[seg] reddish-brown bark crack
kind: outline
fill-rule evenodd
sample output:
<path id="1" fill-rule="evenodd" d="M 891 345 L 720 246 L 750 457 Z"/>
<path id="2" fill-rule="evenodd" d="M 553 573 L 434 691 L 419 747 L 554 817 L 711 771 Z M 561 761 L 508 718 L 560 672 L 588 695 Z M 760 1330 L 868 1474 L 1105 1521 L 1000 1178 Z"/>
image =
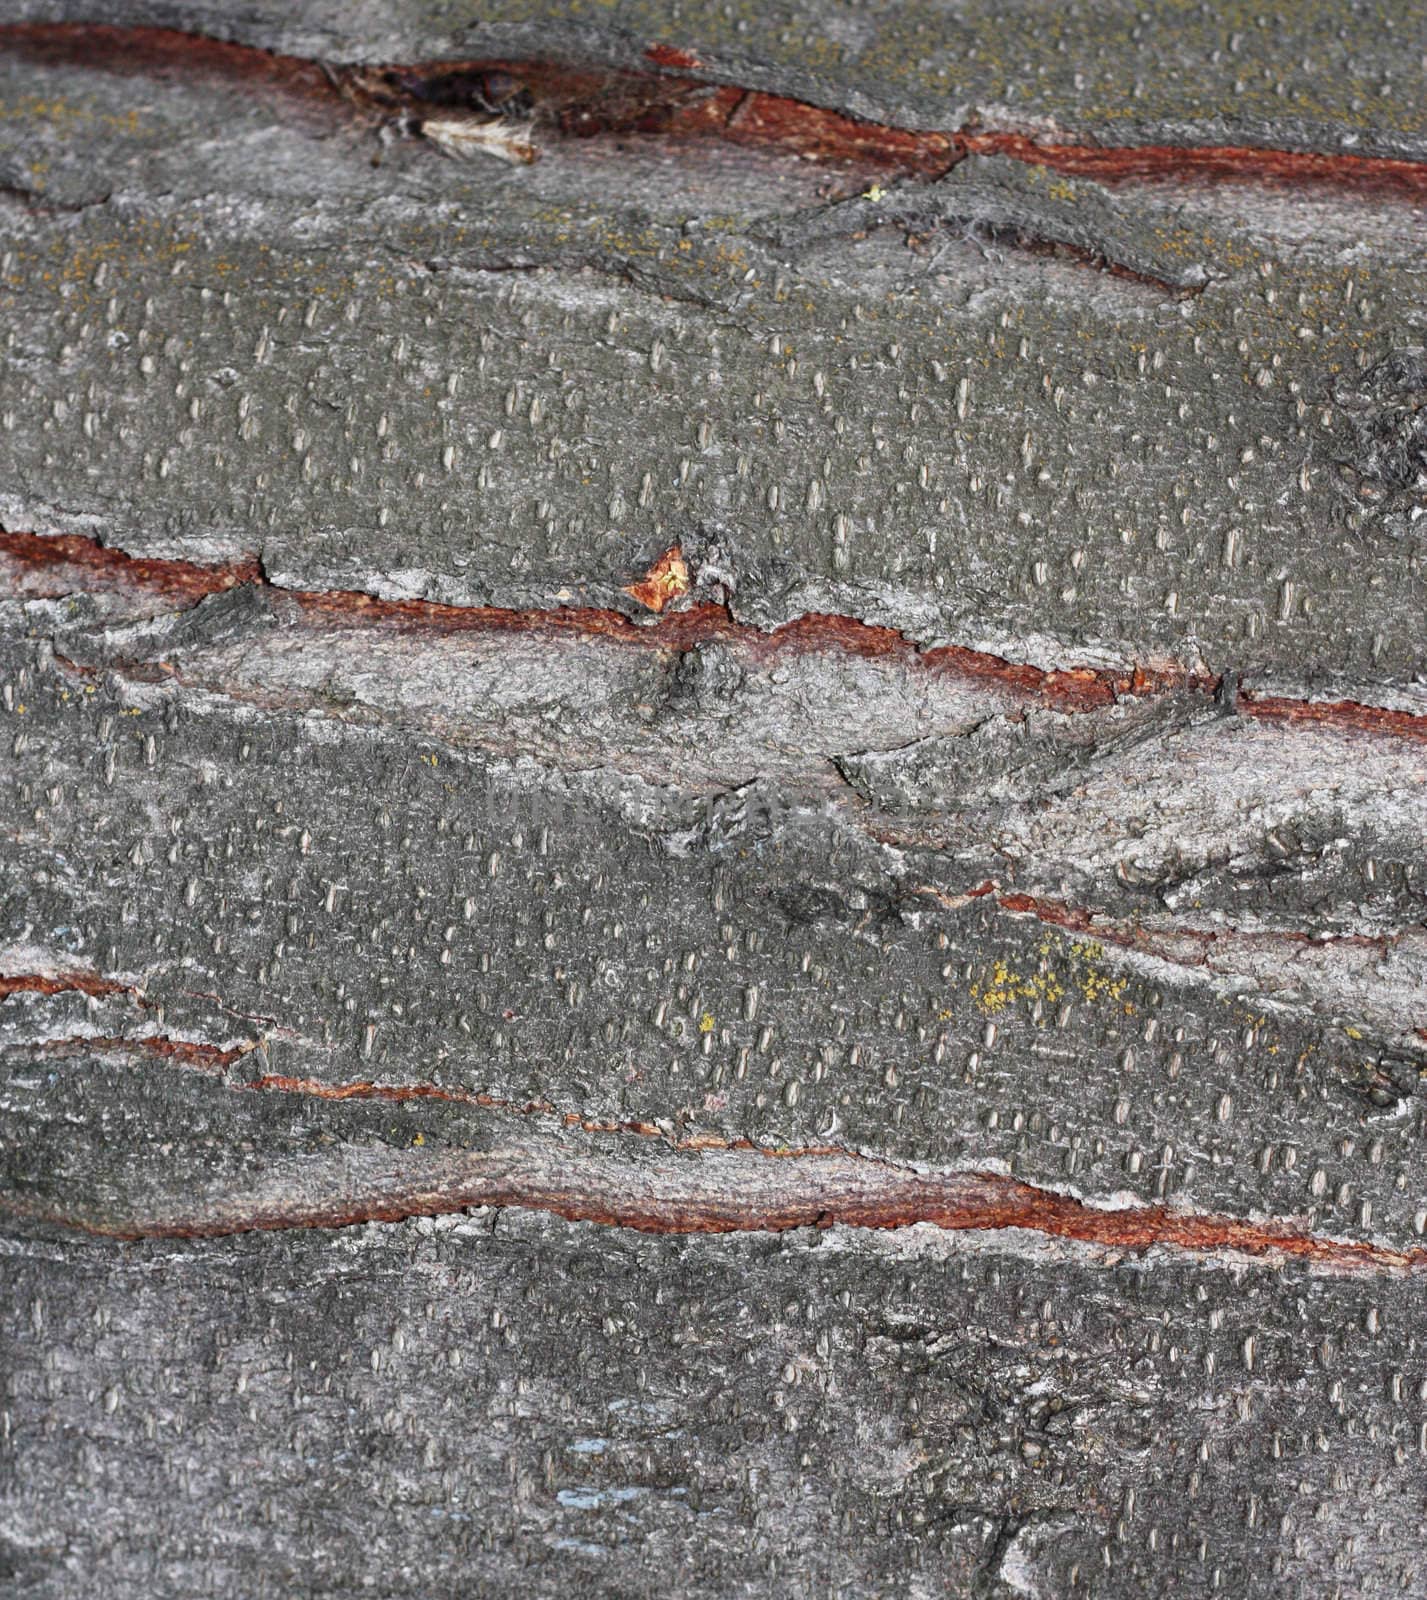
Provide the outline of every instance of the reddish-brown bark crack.
<path id="1" fill-rule="evenodd" d="M 415 629 L 442 634 L 511 632 L 555 636 L 571 634 L 635 648 L 681 653 L 705 643 L 736 643 L 759 661 L 832 652 L 870 659 L 893 660 L 910 669 L 993 685 L 1066 713 L 1106 709 L 1123 696 L 1147 696 L 1178 690 L 1209 696 L 1219 690 L 1222 680 L 1161 667 L 1114 670 L 1085 667 L 1048 670 L 959 646 L 923 647 L 896 629 L 837 614 L 809 613 L 768 632 L 736 620 L 726 605 L 705 601 L 677 607 L 691 580 L 679 546 L 673 545 L 630 590 L 644 604 L 662 598 L 665 607 L 642 623 L 606 608 L 515 609 L 382 599 L 361 592 L 276 589 L 313 621 Z M 0 532 L 0 571 L 19 592 L 49 598 L 110 587 L 126 592 L 145 591 L 186 606 L 246 582 L 270 587 L 255 557 L 219 567 L 131 556 L 77 535 L 52 537 Z M 1242 715 L 1289 725 L 1311 723 L 1344 731 L 1427 741 L 1427 716 L 1347 701 L 1307 701 L 1240 690 L 1235 704 Z"/>
<path id="2" fill-rule="evenodd" d="M 552 1183 L 548 1175 L 528 1184 L 507 1171 L 454 1194 L 413 1196 L 405 1203 L 386 1198 L 374 1208 L 264 1216 L 208 1227 L 177 1224 L 168 1232 L 197 1233 L 284 1226 L 332 1226 L 445 1212 L 471 1205 L 510 1205 L 549 1210 L 567 1218 L 654 1231 L 688 1233 L 767 1231 L 836 1224 L 886 1230 L 924 1222 L 950 1231 L 1019 1228 L 1116 1249 L 1141 1251 L 1161 1245 L 1196 1252 L 1225 1251 L 1286 1256 L 1340 1268 L 1418 1267 L 1427 1263 L 1427 1251 L 1395 1251 L 1380 1246 L 1314 1236 L 1288 1222 L 1252 1223 L 1224 1216 L 1187 1214 L 1159 1206 L 1105 1209 L 997 1173 L 920 1174 L 881 1159 L 830 1146 L 769 1146 L 709 1132 L 680 1136 L 648 1122 L 591 1118 L 538 1101 L 522 1105 L 484 1094 L 430 1084 L 331 1083 L 269 1074 L 250 1082 L 248 1089 L 328 1099 L 435 1100 L 553 1118 L 564 1128 L 658 1139 L 681 1156 L 717 1153 L 787 1163 L 786 1191 L 770 1201 L 766 1187 L 750 1186 L 746 1193 L 724 1175 L 690 1182 L 680 1170 L 638 1170 L 636 1191 L 619 1194 L 601 1167 L 599 1192 L 580 1192 L 578 1157 L 565 1184 Z M 799 1193 L 799 1165 L 813 1168 L 816 1177 Z"/>
<path id="3" fill-rule="evenodd" d="M 694 70 L 703 65 L 699 57 L 691 51 L 666 43 L 656 43 L 647 47 L 644 53 L 646 58 L 657 66 L 672 69 Z"/>
<path id="4" fill-rule="evenodd" d="M 1001 908 L 1014 914 L 1027 914 L 1046 924 L 1094 937 L 1099 942 L 1156 953 L 1156 935 L 1140 926 L 1126 927 L 1102 921 L 1096 912 L 1052 899 L 1014 892 L 996 895 L 996 902 Z M 1204 947 L 1218 939 L 1217 932 L 1201 930 L 1176 930 L 1176 936 Z"/>
<path id="5" fill-rule="evenodd" d="M 399 1102 L 429 1099 L 484 1108 L 515 1111 L 521 1114 L 553 1114 L 555 1108 L 546 1102 L 534 1101 L 522 1104 L 480 1092 L 449 1088 L 429 1083 L 406 1085 L 386 1085 L 367 1080 L 339 1083 L 268 1073 L 244 1085 L 250 1091 L 298 1094 L 335 1101 L 377 1099 Z"/>
<path id="6" fill-rule="evenodd" d="M 231 1064 L 257 1046 L 255 1041 L 228 1048 L 164 1035 L 113 1036 L 101 1035 L 77 1035 L 36 1041 L 30 1048 L 51 1053 L 79 1050 L 145 1052 L 182 1065 L 212 1071 Z M 87 970 L 75 969 L 42 973 L 0 973 L 0 1001 L 17 994 L 37 994 L 45 997 L 76 992 L 94 998 L 123 997 L 142 1010 L 157 1010 L 157 1004 L 140 987 Z"/>
<path id="7" fill-rule="evenodd" d="M 873 1158 L 813 1147 L 769 1149 L 745 1141 L 708 1137 L 670 1145 L 670 1158 L 651 1163 L 576 1150 L 504 1147 L 492 1153 L 406 1152 L 363 1192 L 363 1180 L 343 1174 L 338 1195 L 320 1195 L 320 1172 L 292 1196 L 242 1205 L 226 1198 L 213 1208 L 124 1220 L 39 1208 L 20 1196 L 0 1196 L 0 1211 L 113 1238 L 206 1237 L 260 1230 L 340 1227 L 452 1213 L 483 1205 L 547 1211 L 569 1220 L 664 1233 L 774 1232 L 837 1225 L 888 1231 L 923 1223 L 946 1231 L 1023 1230 L 1127 1253 L 1165 1248 L 1197 1254 L 1224 1252 L 1298 1261 L 1339 1271 L 1413 1270 L 1427 1266 L 1427 1253 L 1314 1235 L 1288 1221 L 1257 1223 L 1219 1215 L 1194 1215 L 1155 1205 L 1105 1209 L 999 1174 L 981 1171 L 922 1174 Z M 252 1085 L 327 1098 L 469 1099 L 428 1085 L 313 1085 L 303 1080 L 268 1079 Z M 643 1124 L 613 1124 L 557 1113 L 566 1126 L 653 1135 Z"/>
<path id="8" fill-rule="evenodd" d="M 911 130 L 853 117 L 789 97 L 676 75 L 575 69 L 550 61 L 505 61 L 461 64 L 464 72 L 505 72 L 523 84 L 537 108 L 565 134 L 576 137 L 653 135 L 667 141 L 707 139 L 768 149 L 831 165 L 883 168 L 898 176 L 938 178 L 968 154 L 995 154 L 1108 183 L 1178 176 L 1296 186 L 1326 186 L 1414 197 L 1427 196 L 1427 164 L 1408 160 L 1242 146 L 1124 146 L 1039 142 L 1026 134 L 965 127 L 952 130 Z M 396 69 L 418 107 L 424 84 L 452 73 L 453 63 L 432 63 Z M 673 69 L 697 67 L 693 54 L 658 45 L 645 54 L 655 64 Z"/>
<path id="9" fill-rule="evenodd" d="M 792 1155 L 842 1155 L 837 1146 L 788 1148 L 761 1146 L 746 1138 L 727 1138 L 707 1132 L 681 1137 L 654 1123 L 636 1119 L 598 1119 L 560 1110 L 548 1101 L 517 1102 L 480 1092 L 445 1087 L 429 1083 L 390 1085 L 365 1080 L 336 1084 L 314 1079 L 267 1073 L 244 1086 L 251 1091 L 288 1093 L 335 1101 L 376 1099 L 396 1103 L 424 1100 L 433 1100 L 519 1114 L 553 1118 L 563 1127 L 593 1134 L 629 1134 L 662 1140 L 672 1149 L 682 1151 L 751 1151 L 769 1157 Z"/>
<path id="10" fill-rule="evenodd" d="M 735 621 L 726 605 L 705 602 L 659 613 L 656 620 L 637 623 L 617 611 L 589 606 L 523 610 L 382 599 L 361 592 L 280 590 L 314 620 L 418 628 L 436 633 L 572 633 L 645 649 L 684 651 L 704 642 L 737 642 L 761 659 L 830 650 L 871 659 L 895 658 L 920 669 L 995 683 L 1069 711 L 1109 706 L 1119 693 L 1146 693 L 1199 682 L 1172 672 L 1139 670 L 1118 675 L 1086 667 L 1050 671 L 957 646 L 923 648 L 895 629 L 844 616 L 810 613 L 769 632 Z M 244 582 L 267 584 L 255 560 L 207 569 L 187 562 L 132 558 L 78 536 L 43 537 L 0 532 L 0 573 L 8 568 L 23 591 L 51 598 L 110 585 L 142 589 L 188 605 Z M 686 590 L 690 577 L 676 544 L 631 589 L 656 584 L 667 608 Z"/>
<path id="11" fill-rule="evenodd" d="M 0 1000 L 19 993 L 33 993 L 48 996 L 78 992 L 94 998 L 123 997 L 142 1010 L 160 1010 L 160 1004 L 139 987 L 89 971 L 76 969 L 65 972 L 0 974 Z M 176 1040 L 166 1036 L 142 1036 L 131 1038 L 77 1036 L 69 1039 L 48 1040 L 40 1047 L 50 1049 L 84 1047 L 140 1049 L 192 1064 L 226 1065 L 246 1054 L 254 1044 L 227 1049 L 193 1041 Z M 265 1023 L 273 1036 L 291 1036 L 291 1030 L 279 1027 L 273 1019 L 231 1012 L 216 995 L 185 989 L 180 992 L 193 998 L 207 1000 L 234 1016 L 242 1016 L 244 1020 Z"/>
<path id="12" fill-rule="evenodd" d="M 1246 934 L 1234 929 L 1217 930 L 1181 927 L 1160 929 L 1110 922 L 1091 910 L 1052 899 L 1021 893 L 997 894 L 996 903 L 1009 913 L 1033 915 L 1038 921 L 1090 936 L 1098 942 L 1141 951 L 1183 965 L 1204 965 L 1215 947 L 1231 946 L 1236 939 L 1278 943 L 1306 948 L 1340 945 L 1376 950 L 1384 955 L 1396 941 L 1395 935 L 1311 935 L 1295 930 L 1265 929 Z M 1186 959 L 1185 945 L 1201 951 L 1198 960 Z"/>
<path id="13" fill-rule="evenodd" d="M 136 557 L 80 535 L 38 536 L 30 533 L 0 531 L 0 570 L 13 594 L 37 598 L 57 598 L 73 593 L 110 587 L 132 592 L 158 595 L 179 605 L 194 605 L 204 598 L 243 583 L 264 581 L 256 556 L 223 566 L 205 566 L 180 560 Z"/>
<path id="14" fill-rule="evenodd" d="M 0 1213 L 114 1238 L 202 1237 L 287 1228 L 332 1228 L 437 1215 L 488 1206 L 543 1210 L 570 1220 L 668 1233 L 774 1232 L 835 1225 L 890 1231 L 922 1223 L 948 1231 L 1024 1230 L 1126 1253 L 1164 1248 L 1204 1255 L 1224 1252 L 1303 1262 L 1336 1271 L 1416 1270 L 1427 1266 L 1427 1252 L 1317 1236 L 1289 1218 L 1257 1222 L 1216 1214 L 1194 1214 L 1159 1205 L 1105 1208 L 988 1170 L 922 1173 L 889 1160 L 832 1146 L 770 1146 L 710 1132 L 684 1134 L 644 1121 L 588 1117 L 539 1101 L 521 1104 L 483 1093 L 426 1083 L 329 1082 L 267 1074 L 245 1084 L 246 1090 L 326 1100 L 436 1101 L 547 1121 L 553 1131 L 630 1135 L 663 1147 L 653 1154 L 574 1146 L 537 1131 L 529 1141 L 478 1152 L 424 1145 L 395 1152 L 375 1168 L 325 1165 L 316 1157 L 289 1193 L 221 1196 L 142 1217 L 99 1216 L 14 1194 L 0 1194 Z M 94 1047 L 140 1045 L 212 1071 L 245 1052 L 159 1041 L 73 1040 Z"/>
<path id="15" fill-rule="evenodd" d="M 163 1035 L 132 1040 L 98 1041 L 106 1045 L 124 1046 L 131 1045 L 181 1064 L 203 1070 L 213 1070 L 230 1065 L 249 1053 L 256 1046 L 246 1043 L 227 1048 L 189 1040 L 173 1039 Z"/>
<path id="16" fill-rule="evenodd" d="M 1258 719 L 1299 725 L 1314 723 L 1339 729 L 1391 735 L 1416 740 L 1427 740 L 1427 716 L 1348 701 L 1308 701 L 1278 696 L 1246 693 L 1240 695 L 1240 708 Z"/>
<path id="17" fill-rule="evenodd" d="M 1020 892 L 1001 893 L 997 884 L 987 882 L 963 893 L 952 893 L 922 884 L 910 892 L 932 899 L 947 909 L 959 909 L 976 899 L 994 895 L 995 905 L 1014 915 L 1030 915 L 1045 924 L 1083 935 L 1101 944 L 1140 951 L 1183 966 L 1206 966 L 1215 948 L 1231 948 L 1235 940 L 1311 948 L 1338 945 L 1375 950 L 1384 955 L 1397 941 L 1397 936 L 1349 934 L 1311 935 L 1295 930 L 1267 929 L 1244 933 L 1234 928 L 1208 929 L 1189 927 L 1152 928 L 1106 920 L 1101 913 L 1052 898 Z"/>
<path id="18" fill-rule="evenodd" d="M 1228 145 L 1198 146 L 1149 145 L 1120 147 L 1099 145 L 1040 142 L 1022 133 L 964 130 L 957 136 L 966 153 L 997 154 L 1108 184 L 1133 180 L 1172 178 L 1196 178 L 1290 187 L 1320 186 L 1418 198 L 1427 195 L 1427 164 L 1409 160 Z"/>
<path id="19" fill-rule="evenodd" d="M 542 134 L 577 138 L 653 136 L 667 142 L 708 140 L 758 148 L 831 165 L 923 178 L 938 177 L 969 153 L 993 153 L 1106 182 L 1181 176 L 1295 186 L 1322 185 L 1420 198 L 1427 194 L 1427 164 L 1410 160 L 1246 146 L 1106 145 L 1038 141 L 1028 134 L 973 127 L 920 131 L 864 120 L 793 98 L 687 76 L 705 65 L 694 51 L 668 41 L 652 41 L 643 53 L 652 70 L 621 70 L 542 60 L 442 61 L 328 71 L 314 62 L 171 30 L 87 24 L 28 23 L 0 26 L 0 48 L 40 63 L 75 63 L 120 73 L 216 80 L 334 109 L 346 98 L 385 112 L 461 109 L 455 86 L 498 77 L 510 81 L 529 101 Z"/>
<path id="20" fill-rule="evenodd" d="M 37 65 L 74 65 L 124 76 L 223 82 L 327 101 L 335 98 L 332 82 L 319 63 L 193 33 L 150 27 L 125 27 L 93 22 L 77 23 L 11 23 L 0 26 L 0 49 Z"/>
<path id="21" fill-rule="evenodd" d="M 141 987 L 85 970 L 76 969 L 44 973 L 0 973 L 0 1002 L 13 995 L 30 993 L 47 996 L 79 992 L 93 998 L 122 997 L 144 1011 L 160 1011 L 162 1002 L 150 997 Z M 167 1036 L 110 1037 L 106 1036 L 78 1036 L 41 1041 L 34 1048 L 53 1050 L 87 1048 L 143 1050 L 196 1066 L 221 1066 L 230 1064 L 257 1047 L 257 1041 L 246 1041 L 238 1046 L 226 1048 L 196 1041 L 177 1040 Z M 264 1038 L 296 1039 L 301 1035 L 268 1016 L 231 1010 L 217 994 L 184 988 L 176 991 L 189 998 L 207 1001 L 229 1016 L 261 1025 Z"/>
<path id="22" fill-rule="evenodd" d="M 167 1035 L 121 1036 L 79 1036 L 39 1041 L 30 1048 L 49 1053 L 84 1051 L 111 1052 L 140 1052 L 157 1056 L 182 1066 L 201 1071 L 216 1071 L 237 1061 L 257 1047 L 256 1042 L 247 1042 L 226 1048 L 204 1042 L 173 1038 Z"/>
<path id="23" fill-rule="evenodd" d="M 101 977 L 94 973 L 75 970 L 70 972 L 46 974 L 0 974 L 0 1000 L 15 993 L 28 992 L 50 995 L 67 992 L 79 992 L 94 997 L 121 995 L 129 997 L 138 1005 L 145 1006 L 149 1003 L 141 993 L 130 985 Z"/>

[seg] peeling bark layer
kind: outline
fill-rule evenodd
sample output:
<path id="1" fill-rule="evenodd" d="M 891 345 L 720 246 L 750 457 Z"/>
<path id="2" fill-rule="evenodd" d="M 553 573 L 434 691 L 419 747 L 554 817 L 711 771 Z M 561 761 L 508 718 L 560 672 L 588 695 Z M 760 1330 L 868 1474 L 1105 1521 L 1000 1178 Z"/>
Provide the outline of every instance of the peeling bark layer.
<path id="1" fill-rule="evenodd" d="M 740 20 L 719 7 L 505 1 L 455 23 L 427 7 L 119 3 L 96 25 L 62 0 L 19 0 L 0 26 L 0 1331 L 0 1576 L 17 1596 L 668 1594 L 965 1596 L 1409 1594 L 1422 1590 L 1427 1383 L 1417 1324 L 1427 1258 L 1427 353 L 1427 112 L 1405 10 L 1312 4 L 1253 21 L 1206 9 L 777 5 Z"/>

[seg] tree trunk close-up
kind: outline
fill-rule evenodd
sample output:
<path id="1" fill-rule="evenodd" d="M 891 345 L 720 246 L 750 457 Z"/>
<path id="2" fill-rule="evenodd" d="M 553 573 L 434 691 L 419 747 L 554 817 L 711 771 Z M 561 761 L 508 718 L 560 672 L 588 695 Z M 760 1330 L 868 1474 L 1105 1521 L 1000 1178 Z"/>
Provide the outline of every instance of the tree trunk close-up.
<path id="1" fill-rule="evenodd" d="M 1409 0 L 1305 0 L 1261 13 L 1184 0 L 681 0 L 356 0 L 0 0 L 0 1595 L 21 1600 L 552 1597 L 1427 1597 L 1427 24 Z"/>

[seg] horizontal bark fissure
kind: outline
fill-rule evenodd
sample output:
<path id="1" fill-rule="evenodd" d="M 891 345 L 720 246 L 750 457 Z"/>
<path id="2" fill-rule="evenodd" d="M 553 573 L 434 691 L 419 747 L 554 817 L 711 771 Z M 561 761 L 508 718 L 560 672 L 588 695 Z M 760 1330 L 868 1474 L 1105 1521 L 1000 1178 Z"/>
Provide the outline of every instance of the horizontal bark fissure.
<path id="1" fill-rule="evenodd" d="M 802 1228 L 900 1229 L 925 1224 L 948 1232 L 1019 1230 L 1135 1254 L 1156 1250 L 1200 1256 L 1227 1254 L 1306 1264 L 1336 1272 L 1417 1271 L 1427 1266 L 1427 1252 L 1314 1234 L 1286 1219 L 1252 1220 L 1151 1205 L 1101 1206 L 994 1171 L 970 1169 L 924 1173 L 879 1157 L 826 1146 L 774 1146 L 702 1133 L 684 1139 L 654 1124 L 589 1118 L 537 1102 L 525 1106 L 432 1084 L 330 1083 L 267 1074 L 234 1088 L 326 1100 L 441 1101 L 475 1105 L 490 1113 L 547 1119 L 564 1133 L 626 1136 L 663 1145 L 657 1160 L 583 1151 L 546 1139 L 481 1151 L 404 1150 L 365 1186 L 360 1172 L 342 1172 L 324 1192 L 320 1175 L 284 1197 L 226 1197 L 220 1207 L 184 1206 L 130 1219 L 79 1215 L 14 1194 L 0 1197 L 0 1209 L 18 1218 L 116 1239 L 207 1237 L 295 1228 L 337 1228 L 458 1212 L 477 1207 L 512 1207 L 552 1213 L 568 1220 L 667 1234 L 775 1233 Z"/>
<path id="2" fill-rule="evenodd" d="M 224 78 L 335 105 L 345 100 L 418 133 L 423 119 L 479 116 L 522 133 L 526 123 L 545 139 L 656 137 L 667 142 L 712 140 L 845 167 L 877 169 L 911 177 L 938 178 L 969 154 L 994 154 L 1103 182 L 1181 177 L 1301 187 L 1322 186 L 1416 198 L 1427 195 L 1427 163 L 1399 158 L 1294 150 L 1248 144 L 1130 145 L 1040 140 L 1031 132 L 969 125 L 947 130 L 917 130 L 861 119 L 805 100 L 693 75 L 704 65 L 695 53 L 667 43 L 652 43 L 644 53 L 650 69 L 642 72 L 546 59 L 445 60 L 342 68 L 178 30 L 88 23 L 21 23 L 0 27 L 0 49 L 48 63 L 67 63 L 114 72 Z"/>
<path id="3" fill-rule="evenodd" d="M 961 893 L 949 893 L 927 885 L 916 886 L 911 892 L 931 899 L 949 909 L 958 909 L 981 897 L 994 896 L 995 904 L 1010 914 L 1031 916 L 1036 920 L 1087 936 L 1099 942 L 1137 949 L 1183 965 L 1185 955 L 1167 945 L 1165 940 L 1179 940 L 1199 948 L 1201 965 L 1215 945 L 1229 944 L 1239 936 L 1294 946 L 1344 945 L 1385 954 L 1401 939 L 1401 933 L 1376 935 L 1324 933 L 1316 934 L 1290 929 L 1266 929 L 1249 932 L 1232 926 L 1213 928 L 1177 924 L 1149 926 L 1119 922 L 1095 909 L 1023 892 L 999 892 L 1000 885 L 988 882 Z"/>
<path id="4" fill-rule="evenodd" d="M 74 587 L 56 589 L 55 594 L 68 594 L 84 589 L 102 590 L 106 586 L 142 591 L 179 605 L 193 605 L 205 598 L 247 582 L 265 583 L 257 555 L 220 566 L 209 566 L 183 560 L 134 556 L 115 546 L 103 545 L 98 539 L 75 535 L 44 536 L 0 530 L 0 558 L 14 567 L 16 575 L 69 568 L 69 576 L 63 580 Z"/>
<path id="5" fill-rule="evenodd" d="M 374 1172 L 361 1167 L 361 1146 L 343 1146 L 358 1164 L 341 1157 L 304 1163 L 305 1176 L 267 1193 L 228 1194 L 206 1204 L 188 1197 L 131 1217 L 86 1213 L 14 1193 L 0 1195 L 0 1212 L 22 1220 L 113 1238 L 208 1237 L 296 1228 L 337 1228 L 447 1214 L 485 1206 L 543 1211 L 574 1221 L 668 1234 L 774 1233 L 813 1226 L 894 1230 L 924 1224 L 949 1232 L 1020 1230 L 1133 1254 L 1156 1250 L 1201 1256 L 1222 1253 L 1306 1264 L 1336 1272 L 1415 1271 L 1427 1266 L 1427 1249 L 1404 1249 L 1313 1233 L 1290 1218 L 1249 1219 L 1157 1205 L 1107 1205 L 974 1166 L 929 1173 L 893 1159 L 836 1145 L 787 1145 L 707 1132 L 680 1134 L 671 1122 L 587 1116 L 540 1100 L 525 1102 L 429 1082 L 328 1081 L 269 1072 L 247 1080 L 222 1076 L 230 1091 L 327 1102 L 444 1103 L 533 1124 L 528 1139 L 476 1151 L 426 1146 L 390 1150 Z M 228 1050 L 163 1038 L 57 1041 L 96 1050 L 144 1047 L 184 1069 L 218 1074 L 257 1045 Z M 615 1137 L 616 1148 L 582 1149 L 564 1142 L 568 1136 Z M 642 1142 L 633 1156 L 625 1138 Z"/>
<path id="6" fill-rule="evenodd" d="M 420 630 L 432 633 L 568 635 L 677 654 L 705 644 L 736 641 L 759 657 L 834 652 L 856 657 L 898 660 L 912 669 L 994 684 L 1063 712 L 1100 711 L 1120 699 L 1186 691 L 1207 697 L 1230 694 L 1239 714 L 1289 726 L 1313 724 L 1344 732 L 1427 741 L 1427 715 L 1357 701 L 1297 698 L 1255 691 L 1236 684 L 1232 674 L 1202 675 L 1139 665 L 1128 671 L 1080 665 L 1050 670 L 959 645 L 925 646 L 894 628 L 832 613 L 807 613 L 768 632 L 736 619 L 725 601 L 689 597 L 698 575 L 669 579 L 673 559 L 684 566 L 676 545 L 625 588 L 647 613 L 641 621 L 609 608 L 568 606 L 539 609 L 453 605 L 414 599 L 388 599 L 352 590 L 312 591 L 275 585 L 265 576 L 258 556 L 213 568 L 183 560 L 135 557 L 81 535 L 45 535 L 0 531 L 0 568 L 8 562 L 17 574 L 55 572 L 54 584 L 37 583 L 38 592 L 50 598 L 112 589 L 142 591 L 186 607 L 245 583 L 289 596 L 310 620 Z"/>
<path id="7" fill-rule="evenodd" d="M 121 979 L 103 976 L 95 971 L 56 964 L 44 971 L 0 971 L 0 1002 L 21 993 L 50 997 L 67 994 L 81 994 L 92 1000 L 125 999 L 139 1010 L 163 1012 L 163 1002 L 151 995 L 143 985 Z M 261 1014 L 234 1011 L 215 993 L 178 987 L 175 992 L 184 998 L 209 1002 L 224 1015 L 263 1025 L 266 1037 L 295 1038 L 293 1031 L 280 1025 L 276 1018 Z M 117 1039 L 105 1041 L 110 1044 L 147 1043 L 146 1038 L 135 1041 Z M 231 1059 L 236 1059 L 244 1051 L 233 1052 Z M 93 1039 L 83 1039 L 79 1043 L 95 1043 Z M 0 950 L 0 961 L 4 960 L 4 952 Z"/>
<path id="8" fill-rule="evenodd" d="M 27 1048 L 43 1053 L 60 1053 L 78 1049 L 101 1052 L 143 1052 L 202 1071 L 218 1071 L 234 1063 L 257 1047 L 255 1042 L 246 1042 L 230 1047 L 160 1034 L 126 1036 L 86 1035 L 38 1040 Z"/>
<path id="9" fill-rule="evenodd" d="M 134 986 L 116 980 L 105 978 L 91 972 L 73 970 L 48 973 L 0 973 L 0 1000 L 18 993 L 36 993 L 48 996 L 68 992 L 77 992 L 95 998 L 125 995 L 141 1007 L 150 1004 Z"/>

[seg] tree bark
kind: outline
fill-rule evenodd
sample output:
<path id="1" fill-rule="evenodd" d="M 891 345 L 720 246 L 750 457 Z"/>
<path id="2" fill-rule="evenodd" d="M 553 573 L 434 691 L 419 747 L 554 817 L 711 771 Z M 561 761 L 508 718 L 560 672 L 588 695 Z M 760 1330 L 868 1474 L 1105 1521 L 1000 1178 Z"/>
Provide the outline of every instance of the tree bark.
<path id="1" fill-rule="evenodd" d="M 1426 1594 L 1427 1360 L 1419 1324 L 1427 1234 L 1427 626 L 1427 110 L 1413 8 L 1309 4 L 1257 18 L 1175 5 L 759 7 L 503 0 L 471 21 L 422 5 L 162 4 L 13 0 L 0 31 L 0 685 L 4 859 L 0 891 L 0 1573 L 15 1596 L 862 1595 Z"/>

